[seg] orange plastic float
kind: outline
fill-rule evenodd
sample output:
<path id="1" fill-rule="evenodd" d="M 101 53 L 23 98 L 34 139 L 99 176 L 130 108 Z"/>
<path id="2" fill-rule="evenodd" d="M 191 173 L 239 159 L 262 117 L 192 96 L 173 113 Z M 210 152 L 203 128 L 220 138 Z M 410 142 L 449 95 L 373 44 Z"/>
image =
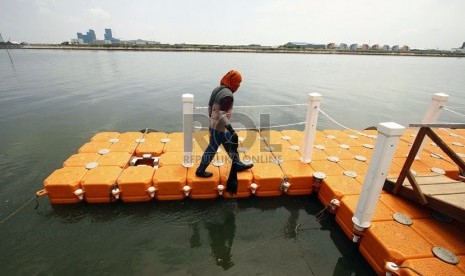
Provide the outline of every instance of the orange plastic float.
<path id="1" fill-rule="evenodd" d="M 187 184 L 187 168 L 183 167 L 184 166 L 177 164 L 179 165 L 165 165 L 157 169 L 154 174 L 153 179 L 153 185 L 156 190 L 155 198 L 158 200 L 180 200 L 186 197 L 189 193 L 190 189 L 188 190 L 186 187 L 187 195 L 185 194 L 183 189 Z"/>
<path id="2" fill-rule="evenodd" d="M 79 154 L 74 154 L 70 157 L 63 163 L 63 167 L 80 167 L 84 168 L 87 163 L 96 162 L 100 155 L 97 153 L 77 153 Z"/>
<path id="3" fill-rule="evenodd" d="M 343 196 L 348 195 L 356 195 L 360 194 L 362 188 L 362 184 L 354 178 L 343 175 L 330 175 L 323 180 L 318 193 L 318 197 L 324 206 L 328 206 L 333 199 L 341 200 Z"/>
<path id="4" fill-rule="evenodd" d="M 219 169 L 213 165 L 209 165 L 206 170 L 209 172 L 213 173 L 213 177 L 205 178 L 197 177 L 195 173 L 197 167 L 189 168 L 187 174 L 187 184 L 189 185 L 190 189 L 189 197 L 196 199 L 212 199 L 218 197 L 219 193 L 218 192 L 218 186 L 220 183 Z"/>
<path id="5" fill-rule="evenodd" d="M 78 149 L 78 153 L 98 153 L 99 151 L 100 150 L 105 149 L 109 149 L 111 145 L 112 144 L 108 141 L 93 141 L 85 144 Z"/>
<path id="6" fill-rule="evenodd" d="M 136 155 L 140 157 L 144 155 L 145 154 L 151 154 L 151 155 L 156 157 L 160 156 L 163 152 L 164 143 L 162 143 L 162 139 L 166 138 L 167 134 L 163 132 L 152 132 L 154 133 L 149 133 L 145 135 L 144 140 L 144 142 L 140 143 L 137 148 L 136 151 Z"/>
<path id="7" fill-rule="evenodd" d="M 109 139 L 117 139 L 120 135 L 120 133 L 118 132 L 100 132 L 102 133 L 98 133 L 91 138 L 91 141 L 102 141 L 107 142 L 111 140 Z"/>
<path id="8" fill-rule="evenodd" d="M 125 169 L 117 181 L 118 186 L 121 191 L 121 198 L 123 202 L 136 202 L 149 201 L 154 197 L 156 190 L 152 185 L 152 180 L 154 172 L 154 168 L 147 166 L 133 166 Z"/>
<path id="9" fill-rule="evenodd" d="M 411 226 L 414 230 L 418 232 L 421 236 L 431 243 L 436 246 L 440 246 L 445 248 L 456 255 L 465 255 L 465 239 L 457 239 L 457 237 L 463 237 L 463 232 L 457 228 L 455 226 L 453 223 L 443 223 L 433 219 L 416 219 Z"/>
<path id="10" fill-rule="evenodd" d="M 465 257 L 462 257 L 462 259 L 458 265 L 452 265 L 435 258 L 408 259 L 399 265 L 403 268 L 398 269 L 398 274 L 402 276 L 419 276 L 415 271 L 420 273 L 423 275 L 433 275 L 438 276 L 445 275 L 443 276 L 458 275 L 464 275 L 465 271 L 462 267 L 462 270 L 459 264 L 465 262 Z"/>
<path id="11" fill-rule="evenodd" d="M 284 175 L 279 165 L 272 163 L 255 163 L 252 169 L 253 174 L 254 178 L 254 182 L 251 186 L 251 192 L 258 196 L 262 196 L 266 197 L 271 196 L 278 196 L 282 194 L 281 186 L 283 183 L 283 179 Z"/>
<path id="12" fill-rule="evenodd" d="M 253 175 L 251 169 L 237 173 L 238 181 L 238 185 L 236 197 L 241 198 L 249 197 L 251 194 L 250 186 L 253 182 Z M 227 181 L 229 176 L 231 166 L 230 164 L 219 167 L 220 177 L 220 184 L 223 185 L 222 189 L 226 188 Z M 232 198 L 232 195 L 224 190 L 221 195 L 226 198 Z M 219 193 L 220 192 L 220 188 L 218 188 Z"/>
<path id="13" fill-rule="evenodd" d="M 337 223 L 341 228 L 344 232 L 348 238 L 352 240 L 354 231 L 354 225 L 352 219 L 356 211 L 357 204 L 359 199 L 359 194 L 345 194 L 340 200 L 340 204 L 337 210 L 335 219 Z M 393 211 L 387 207 L 384 203 L 378 202 L 374 213 L 371 221 L 393 221 Z M 347 187 L 343 187 L 341 189 L 347 189 Z M 352 193 L 349 190 L 348 193 Z"/>
<path id="14" fill-rule="evenodd" d="M 285 174 L 288 184 L 284 183 L 283 189 L 286 194 L 291 195 L 308 195 L 312 194 L 314 188 L 313 185 L 313 176 L 314 170 L 307 164 L 303 163 L 299 161 L 285 161 L 280 165 Z"/>
<path id="15" fill-rule="evenodd" d="M 79 203 L 82 199 L 82 195 L 83 191 L 81 186 L 81 182 L 82 178 L 86 175 L 87 171 L 84 167 L 66 167 L 54 171 L 51 175 L 44 180 L 45 193 L 48 194 L 50 202 L 53 204 L 70 203 Z"/>
<path id="16" fill-rule="evenodd" d="M 123 168 L 125 168 L 128 164 L 128 160 L 129 160 L 131 156 L 132 155 L 126 152 L 110 152 L 107 154 L 101 155 L 97 160 L 96 162 L 101 166 L 117 166 Z"/>
<path id="17" fill-rule="evenodd" d="M 122 173 L 122 168 L 115 166 L 99 166 L 95 168 L 88 171 L 86 175 L 82 178 L 81 182 L 86 202 L 91 203 L 108 203 L 114 200 L 119 198 L 119 193 L 112 193 L 112 189 L 115 184 L 118 177 Z"/>
<path id="18" fill-rule="evenodd" d="M 359 249 L 361 253 L 378 275 L 385 274 L 385 262 L 389 261 L 399 265 L 408 259 L 430 258 L 434 256 L 432 252 L 433 245 L 426 240 L 411 227 L 403 225 L 393 220 L 391 221 L 373 221 L 371 226 L 366 232 L 361 240 Z"/>

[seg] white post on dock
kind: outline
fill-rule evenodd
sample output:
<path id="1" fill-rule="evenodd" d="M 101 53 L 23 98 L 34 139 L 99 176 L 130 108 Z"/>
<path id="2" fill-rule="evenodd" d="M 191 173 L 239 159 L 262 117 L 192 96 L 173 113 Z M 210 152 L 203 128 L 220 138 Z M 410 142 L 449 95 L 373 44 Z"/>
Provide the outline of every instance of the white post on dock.
<path id="1" fill-rule="evenodd" d="M 193 167 L 193 162 L 192 158 L 193 154 L 193 110 L 194 96 L 191 94 L 182 94 L 183 112 L 183 122 L 184 144 L 184 149 L 183 164 L 181 164 L 185 167 Z"/>
<path id="2" fill-rule="evenodd" d="M 444 93 L 436 93 L 432 95 L 432 100 L 428 109 L 422 120 L 422 124 L 427 124 L 436 123 L 442 111 L 442 108 L 448 100 L 450 96 Z M 423 140 L 423 141 L 417 153 L 416 159 L 420 159 L 420 156 L 424 147 L 426 140 Z"/>
<path id="3" fill-rule="evenodd" d="M 389 171 L 395 151 L 396 151 L 400 136 L 404 133 L 405 127 L 393 122 L 386 122 L 378 124 L 378 135 L 373 154 L 362 189 L 354 216 L 352 217 L 352 221 L 354 224 L 354 234 L 353 241 L 358 242 L 360 235 L 358 234 L 371 226 L 371 221 L 385 181 Z"/>
<path id="4" fill-rule="evenodd" d="M 302 155 L 301 162 L 306 163 L 310 163 L 314 145 L 316 129 L 319 112 L 319 107 L 323 96 L 318 93 L 308 93 L 308 101 L 306 121 L 304 135 L 304 142 L 302 151 Z"/>

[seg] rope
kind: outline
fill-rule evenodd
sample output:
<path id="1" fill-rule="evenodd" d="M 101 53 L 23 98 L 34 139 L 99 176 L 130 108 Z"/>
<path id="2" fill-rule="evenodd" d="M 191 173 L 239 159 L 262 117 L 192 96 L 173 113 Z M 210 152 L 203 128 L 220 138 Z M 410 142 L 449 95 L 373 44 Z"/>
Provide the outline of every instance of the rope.
<path id="1" fill-rule="evenodd" d="M 38 196 L 34 195 L 34 196 L 19 208 L 11 214 L 5 218 L 1 221 L 0 220 L 0 224 L 2 224 L 10 218 L 14 216 L 14 215 L 20 211 L 29 204 L 32 200 L 36 199 L 36 201 Z M 38 201 L 37 204 L 36 209 L 38 205 Z"/>
<path id="2" fill-rule="evenodd" d="M 309 219 L 302 223 L 297 224 L 295 228 L 295 229 L 296 236 L 299 230 L 299 227 L 304 225 L 309 222 L 313 220 L 315 220 L 315 222 L 318 222 L 322 220 L 325 215 L 325 211 L 327 211 L 330 207 L 332 205 L 329 205 L 327 206 L 319 212 L 313 217 Z"/>
<path id="3" fill-rule="evenodd" d="M 264 105 L 246 106 L 234 106 L 234 108 L 256 108 L 273 107 L 288 107 L 303 106 L 307 106 L 307 104 L 283 104 L 281 105 Z M 201 106 L 199 107 L 195 107 L 195 109 L 208 109 L 208 106 Z"/>
<path id="4" fill-rule="evenodd" d="M 343 125 L 335 120 L 322 110 L 321 109 L 320 107 L 316 107 L 319 111 L 320 112 L 330 120 L 334 123 L 341 127 L 345 129 L 353 132 L 359 135 L 370 138 L 374 138 L 370 135 L 368 135 L 352 129 L 344 125 Z"/>
<path id="5" fill-rule="evenodd" d="M 261 128 L 256 127 L 256 125 L 255 124 L 255 128 L 233 128 L 236 130 L 255 130 L 260 131 L 266 129 L 276 128 L 289 126 L 306 124 L 306 122 L 296 122 L 298 123 L 283 124 L 279 125 L 269 126 Z M 210 128 L 208 127 L 195 127 L 196 130 L 207 130 Z"/>
<path id="6" fill-rule="evenodd" d="M 465 117 L 465 114 L 460 113 L 450 109 L 444 106 L 441 106 L 440 108 L 455 114 L 460 116 Z"/>

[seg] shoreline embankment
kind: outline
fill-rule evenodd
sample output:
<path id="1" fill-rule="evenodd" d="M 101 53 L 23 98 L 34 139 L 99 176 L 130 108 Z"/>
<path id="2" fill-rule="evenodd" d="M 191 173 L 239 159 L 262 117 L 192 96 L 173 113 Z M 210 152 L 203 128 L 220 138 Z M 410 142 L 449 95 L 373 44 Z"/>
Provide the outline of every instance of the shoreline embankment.
<path id="1" fill-rule="evenodd" d="M 236 46 L 197 45 L 121 45 L 68 45 L 46 44 L 31 44 L 29 45 L 24 45 L 19 49 L 33 49 L 38 50 L 42 49 L 61 50 L 79 50 L 112 51 L 145 51 L 168 52 L 204 52 L 247 53 L 289 54 L 325 54 L 348 55 L 356 55 L 411 56 L 446 57 L 465 57 L 465 53 L 457 52 L 434 50 L 421 50 L 399 51 L 367 50 L 350 50 L 328 49 L 308 49 L 296 48 L 274 47 L 258 47 Z"/>

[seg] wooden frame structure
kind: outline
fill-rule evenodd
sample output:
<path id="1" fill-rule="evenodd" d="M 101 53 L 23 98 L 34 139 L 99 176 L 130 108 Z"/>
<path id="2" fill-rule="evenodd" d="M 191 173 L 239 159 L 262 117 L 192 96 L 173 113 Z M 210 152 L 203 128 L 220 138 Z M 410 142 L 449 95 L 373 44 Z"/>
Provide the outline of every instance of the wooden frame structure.
<path id="1" fill-rule="evenodd" d="M 409 127 L 420 127 L 419 131 L 414 142 L 398 178 L 395 184 L 389 188 L 389 187 L 386 188 L 395 194 L 398 194 L 411 200 L 418 201 L 421 205 L 426 205 L 432 209 L 436 210 L 453 218 L 463 221 L 465 220 L 465 210 L 460 206 L 456 206 L 445 201 L 439 199 L 432 196 L 426 195 L 422 192 L 419 184 L 412 173 L 410 169 L 420 148 L 426 135 L 453 160 L 463 174 L 465 171 L 465 163 L 439 136 L 430 128 L 450 128 L 463 129 L 465 128 L 465 124 L 410 124 Z M 407 177 L 413 189 L 408 189 L 402 185 Z"/>

